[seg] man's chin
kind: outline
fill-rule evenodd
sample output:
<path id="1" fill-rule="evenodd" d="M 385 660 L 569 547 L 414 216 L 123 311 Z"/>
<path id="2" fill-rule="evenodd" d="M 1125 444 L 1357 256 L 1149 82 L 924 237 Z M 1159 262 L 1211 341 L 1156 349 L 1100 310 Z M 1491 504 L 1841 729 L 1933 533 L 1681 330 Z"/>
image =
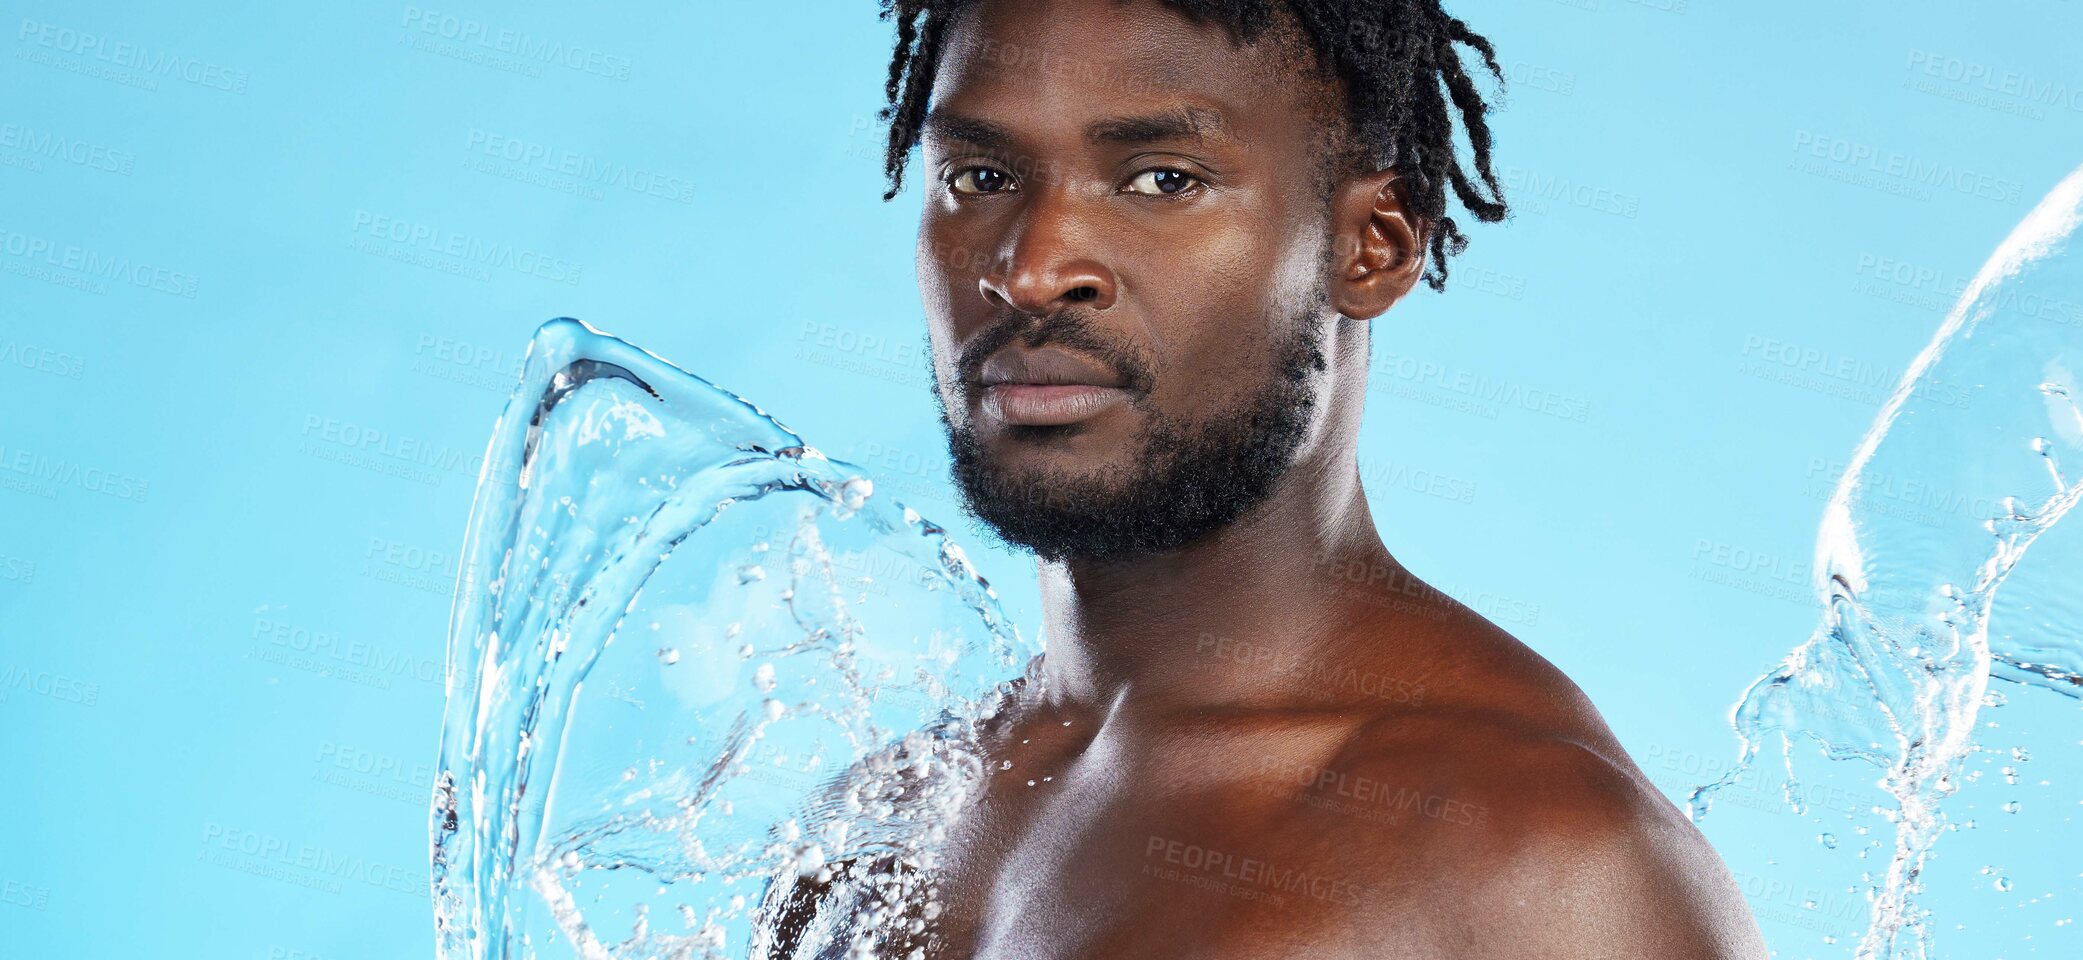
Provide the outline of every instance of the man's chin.
<path id="1" fill-rule="evenodd" d="M 1071 491 L 1113 493 L 1126 485 L 1134 469 L 1147 463 L 1150 453 L 1147 443 L 1088 423 L 1059 426 L 1028 426 L 1000 425 L 984 435 L 967 451 L 976 475 L 990 478 L 999 485 L 1025 490 L 1032 487 L 1060 487 Z"/>
<path id="2" fill-rule="evenodd" d="M 1118 493 L 1105 478 L 1088 469 L 1073 471 L 1006 467 L 992 462 L 967 471 L 958 468 L 958 483 L 966 512 L 982 524 L 989 533 L 1013 547 L 1031 550 L 1044 559 L 1061 559 L 1097 548 L 1105 553 L 1103 529 L 1116 505 Z"/>
<path id="3" fill-rule="evenodd" d="M 1120 496 L 1115 481 L 1120 479 L 1081 463 L 1077 469 L 1023 463 L 1011 465 L 998 462 L 976 473 L 973 480 L 962 484 L 965 501 L 978 516 L 1021 516 L 1046 513 L 1072 521 L 1088 516 L 1097 522 L 1106 515 L 1104 510 Z"/>

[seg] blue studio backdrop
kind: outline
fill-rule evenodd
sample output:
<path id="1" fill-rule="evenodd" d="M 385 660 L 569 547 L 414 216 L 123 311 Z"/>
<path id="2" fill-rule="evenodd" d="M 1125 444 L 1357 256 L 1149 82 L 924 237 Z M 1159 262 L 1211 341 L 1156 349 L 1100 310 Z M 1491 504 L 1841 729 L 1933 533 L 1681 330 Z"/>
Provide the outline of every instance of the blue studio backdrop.
<path id="1" fill-rule="evenodd" d="M 577 316 L 753 399 L 780 421 L 961 530 L 928 381 L 913 263 L 919 180 L 884 204 L 878 110 L 891 35 L 871 4 L 159 4 L 22 0 L 0 20 L 0 764 L 0 951 L 12 956 L 334 960 L 429 955 L 427 803 L 441 713 L 444 639 L 459 546 L 486 440 L 537 324 Z M 2083 159 L 2083 2 L 1502 0 L 1454 9 L 1498 44 L 1511 92 L 1494 125 L 1514 221 L 1478 226 L 1444 296 L 1422 290 L 1377 322 L 1361 468 L 1384 539 L 1411 568 L 1521 637 L 1584 686 L 1648 773 L 1677 801 L 1734 759 L 1727 706 L 1816 623 L 1810 561 L 1822 504 L 1856 441 L 1966 280 L 2034 202 Z M 1779 957 L 1847 957 L 1865 904 L 1842 889 L 1812 890 L 1730 857 Z M 2005 933 L 2002 942 L 1947 941 L 1946 956 L 2030 956 L 2074 914 L 2076 864 L 2050 842 L 2064 890 L 1997 890 L 1947 903 L 1944 924 Z M 1037 612 L 1029 561 L 960 534 L 1023 625 Z M 1815 836 L 1810 814 L 1706 824 L 1725 852 Z"/>

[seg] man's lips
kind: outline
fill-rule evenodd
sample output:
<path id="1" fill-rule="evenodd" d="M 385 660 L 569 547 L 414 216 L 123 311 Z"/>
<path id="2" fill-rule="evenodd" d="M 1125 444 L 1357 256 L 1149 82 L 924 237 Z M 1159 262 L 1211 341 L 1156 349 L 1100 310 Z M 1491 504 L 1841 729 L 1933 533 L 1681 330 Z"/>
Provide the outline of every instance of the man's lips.
<path id="1" fill-rule="evenodd" d="M 1062 425 L 1083 421 L 1128 398 L 1128 391 L 1120 373 L 1080 354 L 1052 345 L 1027 350 L 1016 346 L 999 350 L 983 363 L 978 377 L 984 413 L 1012 425 Z"/>
<path id="2" fill-rule="evenodd" d="M 1127 399 L 1127 390 L 1117 387 L 1077 384 L 997 383 L 984 388 L 982 402 L 984 413 L 1011 425 L 1063 425 L 1083 421 Z"/>

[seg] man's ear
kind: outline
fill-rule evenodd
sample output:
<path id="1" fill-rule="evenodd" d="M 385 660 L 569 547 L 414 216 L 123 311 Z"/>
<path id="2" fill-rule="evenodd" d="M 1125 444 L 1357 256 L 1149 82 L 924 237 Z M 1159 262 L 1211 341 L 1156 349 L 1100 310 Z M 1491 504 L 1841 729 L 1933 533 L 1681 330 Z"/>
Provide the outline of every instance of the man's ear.
<path id="1" fill-rule="evenodd" d="M 1334 267 L 1329 294 L 1332 306 L 1345 316 L 1364 321 L 1386 312 L 1416 285 L 1424 272 L 1428 227 L 1410 212 L 1399 177 L 1392 169 L 1353 178 L 1341 186 L 1333 199 Z"/>

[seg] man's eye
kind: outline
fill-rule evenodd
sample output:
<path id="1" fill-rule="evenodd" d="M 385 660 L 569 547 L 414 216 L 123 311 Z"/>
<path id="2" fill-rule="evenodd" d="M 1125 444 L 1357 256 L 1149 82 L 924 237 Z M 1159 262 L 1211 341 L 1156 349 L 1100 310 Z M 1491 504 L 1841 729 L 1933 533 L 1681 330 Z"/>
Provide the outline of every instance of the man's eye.
<path id="1" fill-rule="evenodd" d="M 1010 177 L 1002 171 L 987 167 L 970 167 L 959 171 L 949 182 L 949 186 L 954 192 L 962 194 L 989 194 L 1001 192 L 1010 187 Z"/>
<path id="2" fill-rule="evenodd" d="M 1157 196 L 1175 195 L 1189 189 L 1200 182 L 1195 177 L 1182 171 L 1164 168 L 1158 168 L 1139 173 L 1125 188 L 1126 192 Z"/>

